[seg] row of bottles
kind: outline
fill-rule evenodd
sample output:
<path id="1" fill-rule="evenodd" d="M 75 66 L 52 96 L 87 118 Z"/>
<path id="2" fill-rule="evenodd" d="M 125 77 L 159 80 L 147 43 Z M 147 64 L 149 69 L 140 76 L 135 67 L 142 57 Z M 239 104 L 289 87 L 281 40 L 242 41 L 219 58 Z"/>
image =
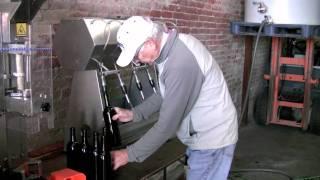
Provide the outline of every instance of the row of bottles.
<path id="1" fill-rule="evenodd" d="M 81 172 L 85 174 L 88 180 L 106 180 L 112 179 L 113 174 L 112 170 L 111 157 L 110 152 L 112 147 L 117 143 L 120 143 L 114 141 L 115 137 L 111 135 L 114 134 L 110 131 L 110 127 L 104 127 L 101 135 L 97 132 L 93 132 L 93 141 L 92 145 L 89 144 L 88 139 L 88 129 L 81 129 L 81 142 L 79 143 L 76 138 L 76 130 L 74 127 L 70 127 L 70 140 L 67 146 L 67 167 Z"/>

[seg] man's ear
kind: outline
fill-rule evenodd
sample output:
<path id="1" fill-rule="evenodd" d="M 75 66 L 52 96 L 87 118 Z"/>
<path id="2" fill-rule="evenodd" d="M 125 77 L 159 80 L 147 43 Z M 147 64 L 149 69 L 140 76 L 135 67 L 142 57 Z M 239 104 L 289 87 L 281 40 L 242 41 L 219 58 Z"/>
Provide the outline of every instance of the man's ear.
<path id="1" fill-rule="evenodd" d="M 150 49 L 157 50 L 159 49 L 160 45 L 159 41 L 155 38 L 148 38 L 144 44 L 146 46 Z"/>

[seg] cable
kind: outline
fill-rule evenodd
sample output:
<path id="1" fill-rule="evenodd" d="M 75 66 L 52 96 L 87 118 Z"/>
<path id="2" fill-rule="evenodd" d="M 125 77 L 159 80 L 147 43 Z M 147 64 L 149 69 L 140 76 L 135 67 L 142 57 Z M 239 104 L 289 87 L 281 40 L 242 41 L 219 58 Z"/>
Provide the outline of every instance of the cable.
<path id="1" fill-rule="evenodd" d="M 230 173 L 238 173 L 249 172 L 247 173 L 254 172 L 264 172 L 268 173 L 279 174 L 286 177 L 290 180 L 293 180 L 294 178 L 286 173 L 282 171 L 278 170 L 270 169 L 240 169 L 236 170 L 231 170 Z"/>
<path id="2" fill-rule="evenodd" d="M 109 71 L 109 70 L 106 66 L 102 65 L 104 64 L 97 59 L 95 58 L 90 58 L 90 60 L 92 60 L 97 63 L 99 67 L 107 71 Z"/>
<path id="3" fill-rule="evenodd" d="M 106 38 L 107 38 L 103 48 L 103 52 L 106 49 L 107 45 L 109 42 L 111 34 L 111 27 L 110 27 L 113 22 L 116 22 L 120 24 L 120 25 L 123 23 L 117 20 L 111 20 L 107 22 L 106 23 L 106 19 L 100 18 L 96 18 L 98 19 L 93 19 L 90 23 L 92 24 L 96 22 L 96 21 L 100 21 L 104 23 L 105 23 L 104 36 L 105 34 Z M 108 27 L 108 35 L 106 36 L 106 28 L 107 29 Z"/>
<path id="4" fill-rule="evenodd" d="M 255 44 L 254 49 L 253 55 L 252 62 L 249 74 L 248 87 L 246 92 L 244 101 L 243 106 L 240 117 L 239 122 L 239 128 L 244 116 L 245 110 L 247 109 L 248 105 L 249 94 L 253 70 L 256 58 L 256 52 L 258 44 L 262 30 L 265 25 L 270 23 L 270 21 L 269 17 L 265 17 L 265 20 L 263 20 L 259 28 Z"/>
<path id="5" fill-rule="evenodd" d="M 119 21 L 117 20 L 113 20 L 107 23 L 108 27 L 108 34 L 106 42 L 103 48 L 103 50 L 104 52 L 106 48 L 108 43 L 109 43 L 111 32 L 111 27 L 110 27 L 113 22 L 116 22 L 120 24 L 120 25 L 123 24 Z"/>

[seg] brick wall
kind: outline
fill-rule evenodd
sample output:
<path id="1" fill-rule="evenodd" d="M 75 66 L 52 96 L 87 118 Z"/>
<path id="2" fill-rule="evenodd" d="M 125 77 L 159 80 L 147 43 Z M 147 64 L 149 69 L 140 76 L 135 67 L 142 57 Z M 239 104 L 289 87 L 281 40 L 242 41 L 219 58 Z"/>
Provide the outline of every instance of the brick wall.
<path id="1" fill-rule="evenodd" d="M 218 63 L 219 63 L 227 81 L 230 92 L 238 111 L 240 110 L 243 67 L 244 55 L 244 38 L 239 36 L 235 36 L 230 33 L 229 26 L 230 21 L 239 20 L 243 19 L 244 0 L 165 0 L 161 1 L 155 0 L 98 0 L 94 1 L 88 0 L 47 0 L 42 7 L 34 19 L 33 23 L 53 25 L 53 34 L 62 19 L 67 19 L 73 17 L 107 17 L 112 18 L 119 17 L 127 17 L 133 15 L 138 15 L 151 16 L 154 20 L 169 21 L 176 24 L 179 28 L 180 32 L 189 33 L 193 35 L 202 41 L 210 51 Z M 55 129 L 50 131 L 46 138 L 35 138 L 36 144 L 48 143 L 47 137 L 51 136 L 52 131 L 53 137 L 60 138 L 63 133 L 62 129 L 66 118 L 66 109 L 70 92 L 70 85 L 72 74 L 61 67 L 58 59 L 54 57 L 53 79 L 55 116 Z M 33 35 L 45 38 L 41 36 L 43 32 L 39 31 Z M 38 133 L 37 137 L 42 137 Z M 57 139 L 52 139 L 49 141 L 54 141 Z"/>

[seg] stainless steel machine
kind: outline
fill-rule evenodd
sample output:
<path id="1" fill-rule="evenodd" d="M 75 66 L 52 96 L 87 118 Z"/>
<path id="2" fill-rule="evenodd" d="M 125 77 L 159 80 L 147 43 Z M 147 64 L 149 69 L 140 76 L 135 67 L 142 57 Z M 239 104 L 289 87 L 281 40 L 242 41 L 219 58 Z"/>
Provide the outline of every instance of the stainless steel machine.
<path id="1" fill-rule="evenodd" d="M 150 67 L 144 66 L 120 69 L 115 65 L 115 61 L 119 55 L 121 49 L 117 46 L 116 37 L 117 30 L 123 21 L 115 19 L 80 18 L 82 19 L 72 19 L 62 21 L 58 28 L 53 42 L 55 51 L 62 66 L 74 72 L 71 91 L 71 96 L 69 101 L 65 134 L 67 143 L 68 135 L 68 130 L 71 126 L 79 129 L 84 126 L 96 131 L 100 131 L 106 122 L 103 113 L 106 106 L 116 106 L 129 108 L 140 103 L 144 98 L 149 96 L 153 93 L 155 88 L 150 85 L 149 81 L 152 85 L 154 74 L 150 75 Z M 120 129 L 123 145 L 132 142 L 144 133 L 154 122 L 155 118 L 146 122 L 121 124 Z"/>
<path id="2" fill-rule="evenodd" d="M 31 137 L 41 131 L 40 125 L 44 123 L 47 124 L 46 130 L 54 127 L 52 104 L 52 68 L 51 27 L 48 25 L 43 25 L 33 24 L 32 20 L 38 10 L 43 2 L 43 0 L 32 1 L 28 0 L 24 1 L 12 0 L 2 0 L 0 3 L 0 54 L 0 130 L 0 158 L 5 157 L 9 157 L 13 161 L 25 158 L 29 149 L 32 148 L 28 143 Z M 40 35 L 38 29 L 40 28 L 46 30 Z M 39 38 L 39 36 L 46 36 L 46 40 Z"/>

